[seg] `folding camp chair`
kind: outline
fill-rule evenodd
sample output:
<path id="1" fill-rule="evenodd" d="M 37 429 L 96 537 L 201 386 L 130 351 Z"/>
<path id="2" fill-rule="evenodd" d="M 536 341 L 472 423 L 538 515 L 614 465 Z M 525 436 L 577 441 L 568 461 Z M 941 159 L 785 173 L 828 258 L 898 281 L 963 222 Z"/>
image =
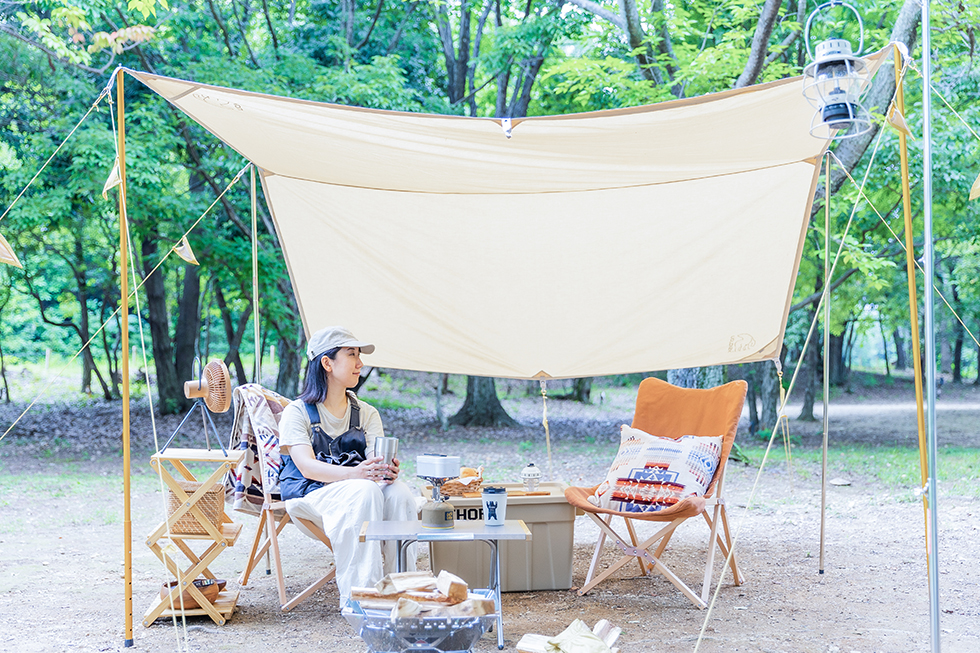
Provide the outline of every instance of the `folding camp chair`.
<path id="1" fill-rule="evenodd" d="M 636 557 L 644 576 L 653 570 L 663 575 L 699 608 L 706 608 L 710 587 L 716 542 L 722 556 L 727 558 L 731 541 L 724 498 L 722 493 L 725 466 L 734 441 L 747 390 L 745 381 L 735 381 L 712 389 L 682 389 L 655 378 L 647 378 L 639 386 L 632 427 L 653 435 L 677 439 L 685 435 L 706 436 L 723 436 L 719 464 L 703 497 L 689 497 L 657 512 L 626 512 L 598 507 L 588 500 L 597 488 L 571 487 L 564 493 L 569 503 L 585 512 L 601 529 L 585 582 L 578 593 L 582 596 Z M 687 520 L 702 514 L 710 530 L 706 564 L 700 598 L 660 559 L 677 528 Z M 596 571 L 603 546 L 608 536 L 623 555 L 599 576 Z M 634 525 L 636 521 L 667 523 L 650 537 L 638 545 Z M 628 535 L 624 537 L 611 528 L 613 517 L 623 517 Z M 730 564 L 735 586 L 744 582 L 733 555 Z"/>
<path id="2" fill-rule="evenodd" d="M 282 612 L 289 611 L 335 577 L 337 568 L 333 565 L 327 573 L 291 599 L 287 597 L 278 537 L 289 522 L 299 522 L 332 551 L 330 540 L 316 524 L 307 520 L 290 517 L 279 494 L 278 478 L 281 461 L 279 450 L 278 425 L 279 416 L 289 400 L 257 384 L 246 384 L 235 388 L 233 394 L 235 417 L 230 446 L 247 450 L 245 458 L 238 468 L 229 473 L 225 486 L 229 490 L 227 498 L 236 510 L 259 515 L 259 522 L 246 565 L 239 579 L 241 585 L 246 586 L 252 572 L 266 553 L 270 554 L 272 567 L 275 572 Z"/>

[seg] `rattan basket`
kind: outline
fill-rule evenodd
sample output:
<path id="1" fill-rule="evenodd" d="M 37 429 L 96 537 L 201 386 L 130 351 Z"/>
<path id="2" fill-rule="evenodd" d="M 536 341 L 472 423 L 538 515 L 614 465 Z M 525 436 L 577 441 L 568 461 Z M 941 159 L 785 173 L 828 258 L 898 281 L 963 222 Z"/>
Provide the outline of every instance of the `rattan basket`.
<path id="1" fill-rule="evenodd" d="M 481 467 L 476 470 L 480 473 L 475 477 L 468 477 L 469 482 L 464 484 L 458 479 L 452 479 L 445 482 L 442 486 L 442 494 L 449 496 L 461 496 L 465 493 L 479 492 L 481 488 L 483 479 L 482 478 L 483 468 Z"/>
<path id="2" fill-rule="evenodd" d="M 210 522 L 220 531 L 223 517 L 224 487 L 220 484 L 214 484 L 196 504 Z M 179 534 L 208 534 L 206 530 L 191 512 L 187 512 L 179 518 L 171 528 L 171 532 Z M 168 490 L 167 507 L 168 518 L 181 507 L 182 503 L 177 497 L 172 490 Z M 178 480 L 178 485 L 189 497 L 201 487 L 202 483 L 183 480 Z"/>

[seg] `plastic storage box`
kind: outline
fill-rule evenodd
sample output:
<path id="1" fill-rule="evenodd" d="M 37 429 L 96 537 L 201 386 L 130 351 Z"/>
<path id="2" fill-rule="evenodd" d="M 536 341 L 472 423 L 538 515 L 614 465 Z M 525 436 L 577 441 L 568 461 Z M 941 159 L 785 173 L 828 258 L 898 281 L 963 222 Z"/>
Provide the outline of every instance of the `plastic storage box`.
<path id="1" fill-rule="evenodd" d="M 572 563 L 575 510 L 564 498 L 565 483 L 545 482 L 539 485 L 538 491 L 549 491 L 548 496 L 508 496 L 506 514 L 508 520 L 523 520 L 533 534 L 530 542 L 500 541 L 499 546 L 501 573 L 501 592 L 569 589 L 572 585 Z M 430 544 L 431 565 L 436 574 L 444 568 L 466 580 L 470 587 L 486 587 L 489 583 L 489 548 L 482 542 L 434 542 Z M 450 497 L 450 503 L 456 508 L 455 521 L 482 520 L 482 500 L 478 498 Z M 520 483 L 493 483 L 513 491 L 524 490 Z"/>

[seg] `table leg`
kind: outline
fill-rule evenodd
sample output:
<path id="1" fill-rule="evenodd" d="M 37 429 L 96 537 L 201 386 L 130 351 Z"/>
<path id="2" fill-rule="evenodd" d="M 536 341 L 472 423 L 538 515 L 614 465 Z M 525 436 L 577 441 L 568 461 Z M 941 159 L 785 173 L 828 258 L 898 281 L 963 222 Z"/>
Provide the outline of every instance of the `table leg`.
<path id="1" fill-rule="evenodd" d="M 502 627 L 502 605 L 500 583 L 501 579 L 497 540 L 485 540 L 490 548 L 491 559 L 490 560 L 490 587 L 494 593 L 494 597 L 497 614 L 497 642 L 499 651 L 504 648 L 504 641 Z"/>
<path id="2" fill-rule="evenodd" d="M 397 557 L 396 568 L 397 572 L 404 572 L 407 567 L 407 548 L 416 540 L 396 540 L 397 553 L 398 553 Z"/>

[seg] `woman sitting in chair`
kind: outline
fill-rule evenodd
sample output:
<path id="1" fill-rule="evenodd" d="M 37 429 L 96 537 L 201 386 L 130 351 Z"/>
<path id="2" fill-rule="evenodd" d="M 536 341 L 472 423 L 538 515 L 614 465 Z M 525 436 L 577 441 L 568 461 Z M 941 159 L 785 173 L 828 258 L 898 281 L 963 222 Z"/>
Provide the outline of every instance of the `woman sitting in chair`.
<path id="1" fill-rule="evenodd" d="M 374 345 L 359 341 L 344 327 L 328 327 L 317 332 L 310 338 L 307 351 L 309 361 L 303 391 L 299 398 L 284 408 L 279 425 L 280 450 L 284 455 L 279 487 L 288 513 L 308 536 L 314 537 L 297 518 L 308 520 L 321 527 L 331 542 L 336 566 L 341 608 L 345 606 L 353 587 L 371 586 L 384 575 L 395 570 L 396 546 L 394 542 L 376 542 L 357 542 L 363 521 L 412 520 L 418 518 L 414 494 L 407 485 L 397 480 L 400 471 L 398 458 L 389 465 L 373 454 L 375 438 L 385 435 L 378 410 L 358 399 L 351 389 L 357 386 L 362 364 L 360 355 L 374 352 Z M 415 570 L 414 546 L 408 554 L 408 569 Z"/>

